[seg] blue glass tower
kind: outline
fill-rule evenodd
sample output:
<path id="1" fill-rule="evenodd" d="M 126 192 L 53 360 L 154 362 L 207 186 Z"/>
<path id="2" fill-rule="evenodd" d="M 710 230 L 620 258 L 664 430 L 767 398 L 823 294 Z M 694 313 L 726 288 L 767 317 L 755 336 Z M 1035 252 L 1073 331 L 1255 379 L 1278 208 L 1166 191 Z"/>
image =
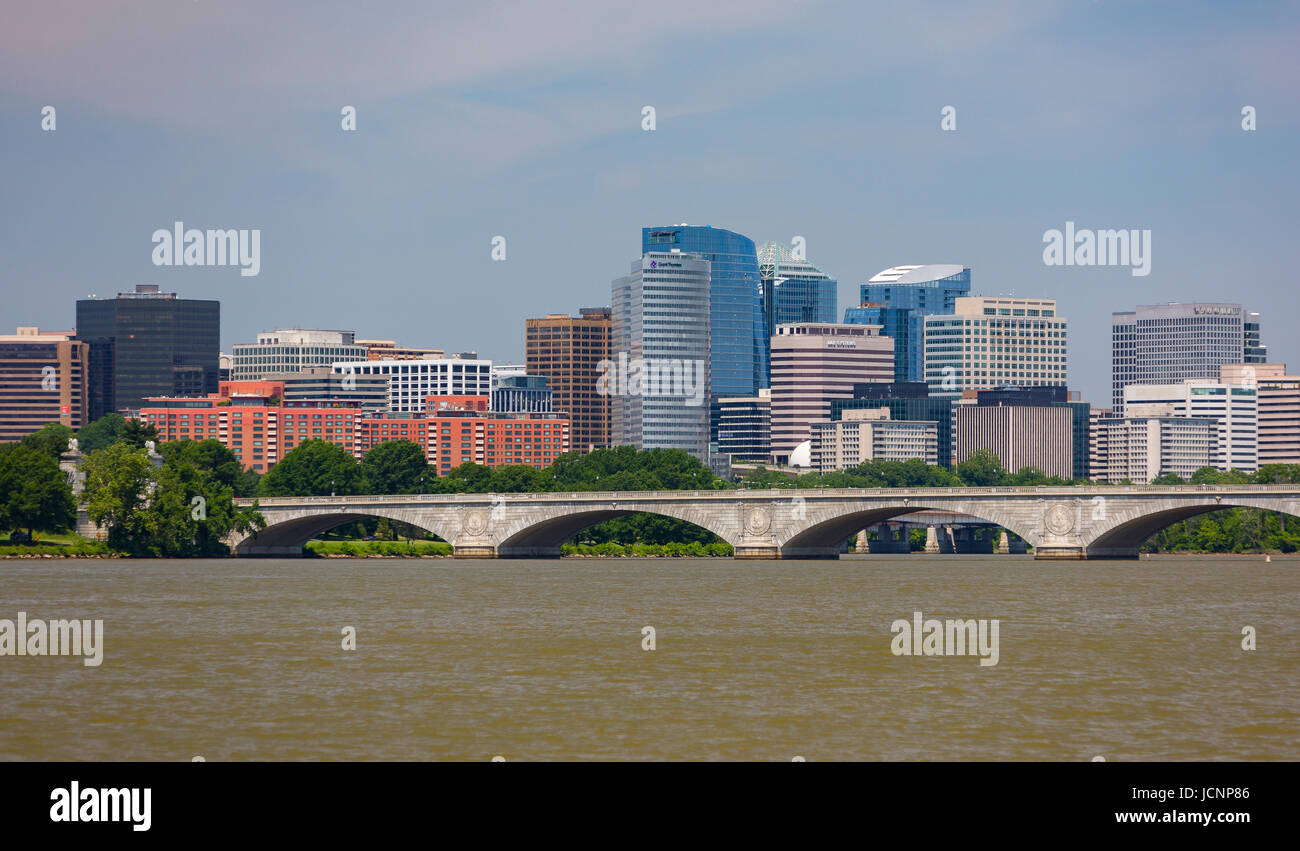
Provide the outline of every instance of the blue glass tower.
<path id="1" fill-rule="evenodd" d="M 776 242 L 768 242 L 758 249 L 758 258 L 765 326 L 764 331 L 764 347 L 766 362 L 770 362 L 770 341 L 778 324 L 815 322 L 835 323 L 838 281 L 805 259 L 796 257 L 790 249 Z M 769 386 L 769 375 L 765 370 L 760 387 Z"/>
<path id="2" fill-rule="evenodd" d="M 955 298 L 969 296 L 971 287 L 971 269 L 960 265 L 948 264 L 898 266 L 884 270 L 860 286 L 861 307 L 845 309 L 844 323 L 883 325 L 882 335 L 895 339 L 895 380 L 901 382 L 924 382 L 924 316 L 939 314 L 952 314 L 955 310 Z"/>
<path id="3" fill-rule="evenodd" d="M 756 246 L 751 239 L 728 230 L 706 226 L 679 225 L 645 228 L 642 232 L 642 253 L 679 251 L 699 255 L 710 262 L 710 356 L 709 369 L 710 391 L 713 398 L 721 396 L 752 396 L 765 384 L 768 373 L 768 351 Z"/>

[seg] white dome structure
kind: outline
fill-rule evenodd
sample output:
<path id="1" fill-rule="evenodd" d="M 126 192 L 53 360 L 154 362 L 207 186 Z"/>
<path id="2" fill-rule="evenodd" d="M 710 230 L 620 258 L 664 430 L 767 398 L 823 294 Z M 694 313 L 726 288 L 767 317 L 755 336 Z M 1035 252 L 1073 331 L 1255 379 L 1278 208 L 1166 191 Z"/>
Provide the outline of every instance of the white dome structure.
<path id="1" fill-rule="evenodd" d="M 796 467 L 811 468 L 811 440 L 805 440 L 793 449 L 790 454 L 788 464 L 792 467 Z"/>

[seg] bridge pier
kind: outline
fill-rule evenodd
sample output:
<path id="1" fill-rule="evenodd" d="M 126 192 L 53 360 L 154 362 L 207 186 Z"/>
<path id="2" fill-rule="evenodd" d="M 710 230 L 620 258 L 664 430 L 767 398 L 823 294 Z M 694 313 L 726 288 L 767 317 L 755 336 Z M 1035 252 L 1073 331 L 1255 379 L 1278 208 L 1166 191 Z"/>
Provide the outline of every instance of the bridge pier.
<path id="1" fill-rule="evenodd" d="M 990 527 L 959 526 L 952 528 L 953 552 L 960 554 L 989 554 L 993 553 L 993 547 Z"/>
<path id="2" fill-rule="evenodd" d="M 881 524 L 875 527 L 877 535 L 875 539 L 867 542 L 867 551 L 873 554 L 901 554 L 910 553 L 910 532 L 906 524 Z"/>
<path id="3" fill-rule="evenodd" d="M 1035 560 L 1084 560 L 1090 558 L 1083 546 L 1075 545 L 1041 545 L 1035 548 L 1034 555 Z"/>

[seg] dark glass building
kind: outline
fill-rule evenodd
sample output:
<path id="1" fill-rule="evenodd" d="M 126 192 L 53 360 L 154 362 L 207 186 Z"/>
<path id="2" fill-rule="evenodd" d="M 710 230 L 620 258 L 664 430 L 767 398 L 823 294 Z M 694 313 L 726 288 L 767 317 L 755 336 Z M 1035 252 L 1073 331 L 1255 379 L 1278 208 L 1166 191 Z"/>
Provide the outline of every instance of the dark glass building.
<path id="1" fill-rule="evenodd" d="M 139 409 L 148 397 L 205 395 L 218 393 L 220 305 L 216 300 L 178 299 L 175 293 L 161 293 L 156 285 L 138 285 L 133 293 L 119 293 L 115 299 L 81 299 L 76 304 L 76 338 L 89 346 L 88 416 L 92 421 L 110 412 Z"/>

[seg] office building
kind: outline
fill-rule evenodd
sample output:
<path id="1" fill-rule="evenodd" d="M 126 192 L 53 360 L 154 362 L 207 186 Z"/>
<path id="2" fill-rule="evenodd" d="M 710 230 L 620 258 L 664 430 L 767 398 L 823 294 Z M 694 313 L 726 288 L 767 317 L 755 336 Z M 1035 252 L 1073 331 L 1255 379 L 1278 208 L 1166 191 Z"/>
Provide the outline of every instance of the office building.
<path id="1" fill-rule="evenodd" d="M 768 373 L 766 332 L 757 249 L 752 239 L 726 229 L 684 225 L 643 228 L 641 253 L 661 252 L 694 254 L 710 263 L 708 285 L 710 336 L 709 365 L 710 391 L 713 396 L 753 396 L 766 382 Z"/>
<path id="2" fill-rule="evenodd" d="M 1148 484 L 1162 475 L 1173 474 L 1187 480 L 1200 468 L 1214 466 L 1217 453 L 1217 426 L 1212 419 L 1170 415 L 1173 405 L 1149 406 L 1150 415 L 1105 419 L 1099 426 L 1103 433 L 1104 458 L 1095 479 L 1114 483 Z"/>
<path id="3" fill-rule="evenodd" d="M 1221 382 L 1231 384 L 1256 385 L 1258 390 L 1258 463 L 1260 467 L 1271 464 L 1300 464 L 1300 376 L 1287 376 L 1284 364 L 1262 364 L 1224 365 L 1221 372 Z"/>
<path id="4" fill-rule="evenodd" d="M 156 285 L 138 285 L 132 293 L 120 293 L 113 299 L 88 298 L 76 301 L 76 339 L 88 343 L 88 418 L 93 421 L 107 413 L 138 409 L 148 397 L 202 395 L 216 392 L 219 378 L 220 304 L 214 300 L 179 299 L 175 293 L 162 293 Z"/>
<path id="5" fill-rule="evenodd" d="M 924 374 L 932 396 L 959 397 L 963 391 L 988 389 L 1009 385 L 1024 386 L 1067 385 L 1067 320 L 1058 315 L 1055 300 L 1006 297 L 957 297 L 953 313 L 924 316 L 925 339 Z"/>
<path id="6" fill-rule="evenodd" d="M 261 333 L 254 344 L 234 344 L 232 352 L 231 380 L 240 381 L 262 380 L 273 374 L 292 373 L 315 367 L 329 367 L 336 362 L 366 359 L 366 347 L 355 343 L 353 331 L 310 329 L 280 329 Z"/>
<path id="7" fill-rule="evenodd" d="M 612 349 L 615 354 L 598 379 L 597 392 L 611 396 L 613 444 L 649 448 L 682 449 L 707 464 L 709 460 L 710 391 L 710 261 L 696 254 L 650 251 L 632 264 L 631 274 L 612 282 Z M 749 395 L 758 389 L 747 385 Z"/>
<path id="8" fill-rule="evenodd" d="M 551 412 L 553 408 L 553 395 L 546 376 L 518 375 L 506 375 L 498 378 L 497 385 L 491 392 L 491 410 L 499 412 Z"/>
<path id="9" fill-rule="evenodd" d="M 346 377 L 382 376 L 388 380 L 388 409 L 393 412 L 424 412 L 426 396 L 490 395 L 492 361 L 473 357 L 452 356 L 445 358 L 346 361 L 333 363 L 332 371 Z"/>
<path id="10" fill-rule="evenodd" d="M 769 388 L 761 388 L 756 396 L 719 398 L 718 452 L 734 461 L 745 462 L 767 462 L 771 453 L 771 392 Z"/>
<path id="11" fill-rule="evenodd" d="M 1108 461 L 1108 440 L 1105 426 L 1115 419 L 1113 408 L 1092 408 L 1089 413 L 1089 478 L 1095 480 L 1105 480 Z"/>
<path id="12" fill-rule="evenodd" d="M 768 242 L 758 248 L 758 263 L 764 315 L 764 340 L 768 345 L 777 325 L 793 323 L 836 323 L 838 281 L 805 259 L 797 258 L 789 248 L 777 242 Z"/>
<path id="13" fill-rule="evenodd" d="M 938 463 L 938 446 L 937 423 L 927 421 L 907 421 L 891 420 L 888 408 L 843 410 L 841 419 L 811 423 L 811 466 L 820 473 L 838 472 L 871 461 L 905 462 L 914 459 L 920 459 L 930 466 Z"/>
<path id="14" fill-rule="evenodd" d="M 1092 438 L 1091 405 L 1081 401 L 1079 391 L 1070 391 L 1060 385 L 1023 387 L 1010 385 L 999 388 L 975 391 L 965 391 L 964 396 L 973 395 L 978 406 L 1018 405 L 1025 406 L 1060 406 L 1070 408 L 1072 419 L 1072 452 L 1073 464 L 1071 478 L 1078 480 L 1090 479 L 1090 465 Z"/>
<path id="15" fill-rule="evenodd" d="M 1223 471 L 1231 469 L 1252 473 L 1258 466 L 1258 387 L 1223 383 L 1216 379 L 1190 379 L 1174 384 L 1129 385 L 1124 390 L 1123 404 L 1126 417 L 1168 416 L 1206 418 L 1215 420 L 1218 426 L 1214 467 Z"/>
<path id="16" fill-rule="evenodd" d="M 992 405 L 967 404 L 956 406 L 956 445 L 955 462 L 962 463 L 978 450 L 987 450 L 997 457 L 1006 470 L 1013 473 L 1027 467 L 1037 468 L 1049 476 L 1071 479 L 1074 473 L 1073 447 L 1074 443 L 1073 412 L 1066 406 Z"/>
<path id="17" fill-rule="evenodd" d="M 929 387 L 922 382 L 872 382 L 855 384 L 852 398 L 847 400 L 833 400 L 831 404 L 831 420 L 843 419 L 849 411 L 867 409 L 887 409 L 892 420 L 933 422 L 936 427 L 936 464 L 950 469 L 955 445 L 953 399 L 929 396 Z"/>
<path id="18" fill-rule="evenodd" d="M 0 335 L 0 442 L 15 441 L 53 422 L 77 429 L 86 424 L 88 412 L 87 381 L 89 350 L 88 344 L 73 339 L 72 332 L 41 332 L 37 327 L 19 327 L 13 335 Z"/>
<path id="19" fill-rule="evenodd" d="M 907 382 L 924 381 L 924 317 L 933 314 L 952 314 L 956 307 L 956 299 L 970 294 L 972 273 L 970 267 L 954 264 L 899 265 L 882 271 L 860 286 L 859 307 L 846 309 L 844 323 L 882 325 L 882 335 L 895 341 L 895 380 Z"/>
<path id="20" fill-rule="evenodd" d="M 1259 314 L 1244 312 L 1240 304 L 1197 302 L 1138 306 L 1134 311 L 1115 312 L 1112 317 L 1112 406 L 1118 415 L 1123 415 L 1124 389 L 1130 385 L 1172 384 L 1189 379 L 1218 379 L 1221 364 L 1258 364 L 1267 361 L 1267 349 L 1260 341 Z"/>
<path id="21" fill-rule="evenodd" d="M 772 383 L 771 390 L 771 451 L 774 462 L 787 464 L 791 452 L 800 444 L 811 439 L 810 423 L 830 419 L 832 400 L 852 398 L 855 384 L 871 381 L 889 382 L 893 380 L 894 341 L 879 335 L 880 327 L 831 323 L 793 323 L 778 326 L 771 342 Z"/>
<path id="22" fill-rule="evenodd" d="M 601 374 L 601 363 L 612 363 L 611 333 L 612 313 L 609 307 L 581 308 L 578 315 L 554 314 L 525 320 L 525 364 L 528 375 L 546 377 L 551 394 L 553 410 L 567 412 L 570 418 L 571 444 L 575 451 L 583 452 L 610 447 L 612 422 L 611 396 L 596 391 Z"/>

